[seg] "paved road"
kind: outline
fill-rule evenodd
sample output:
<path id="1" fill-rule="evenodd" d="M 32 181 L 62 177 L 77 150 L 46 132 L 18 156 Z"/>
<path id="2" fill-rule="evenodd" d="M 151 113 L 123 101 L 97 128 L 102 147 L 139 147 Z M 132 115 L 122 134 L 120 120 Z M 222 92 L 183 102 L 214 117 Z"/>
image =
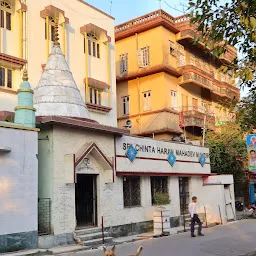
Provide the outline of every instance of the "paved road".
<path id="1" fill-rule="evenodd" d="M 144 249 L 141 256 L 219 256 L 231 256 L 252 255 L 256 255 L 251 253 L 256 251 L 256 220 L 244 220 L 242 221 L 236 222 L 223 226 L 219 226 L 207 229 L 204 230 L 205 237 L 190 238 L 189 233 L 185 233 L 177 235 L 162 238 L 139 241 L 134 243 L 124 244 L 117 246 L 116 251 L 116 256 L 126 256 L 135 253 L 138 247 L 142 245 Z M 103 252 L 99 250 L 92 251 L 82 252 L 68 255 L 85 256 L 103 256 Z"/>

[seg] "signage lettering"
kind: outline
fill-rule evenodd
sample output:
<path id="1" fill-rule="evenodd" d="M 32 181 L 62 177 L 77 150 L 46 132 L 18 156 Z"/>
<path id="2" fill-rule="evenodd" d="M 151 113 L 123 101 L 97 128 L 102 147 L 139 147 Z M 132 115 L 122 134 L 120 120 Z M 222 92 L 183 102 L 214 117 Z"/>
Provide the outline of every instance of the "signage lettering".
<path id="1" fill-rule="evenodd" d="M 154 153 L 160 154 L 163 155 L 169 155 L 171 152 L 176 154 L 177 156 L 194 157 L 198 158 L 200 157 L 202 153 L 200 152 L 193 151 L 189 150 L 180 150 L 176 149 L 174 153 L 174 150 L 170 148 L 160 147 L 148 146 L 136 144 L 137 145 L 133 145 L 137 152 Z M 131 144 L 127 143 L 123 143 L 123 150 L 127 150 Z M 209 154 L 208 153 L 204 153 L 205 158 L 209 158 Z"/>

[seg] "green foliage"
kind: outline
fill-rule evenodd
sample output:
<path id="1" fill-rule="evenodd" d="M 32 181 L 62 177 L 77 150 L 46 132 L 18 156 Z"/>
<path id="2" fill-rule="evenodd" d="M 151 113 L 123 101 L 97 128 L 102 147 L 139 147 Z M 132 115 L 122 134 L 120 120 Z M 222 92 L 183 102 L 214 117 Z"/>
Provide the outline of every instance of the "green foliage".
<path id="1" fill-rule="evenodd" d="M 155 201 L 156 205 L 160 206 L 161 205 L 166 205 L 170 203 L 169 194 L 167 193 L 161 193 L 157 192 L 155 195 Z"/>
<path id="2" fill-rule="evenodd" d="M 201 35 L 195 40 L 201 40 L 212 52 L 217 58 L 227 51 L 227 44 L 237 48 L 241 55 L 241 59 L 235 59 L 232 64 L 227 65 L 227 68 L 234 71 L 235 77 L 239 78 L 242 86 L 252 87 L 256 80 L 255 72 L 256 70 L 256 15 L 255 17 L 256 9 L 256 0 L 235 0 L 224 3 L 220 0 L 189 0 L 189 10 L 191 13 L 191 21 L 197 28 Z"/>
<path id="3" fill-rule="evenodd" d="M 243 181 L 244 177 L 245 167 L 244 169 L 244 164 L 247 160 L 247 154 L 245 142 L 242 132 L 236 127 L 232 124 L 228 124 L 221 127 L 221 131 L 217 132 L 208 132 L 206 135 L 207 144 L 210 149 L 210 154 L 211 166 L 212 172 L 219 174 L 233 174 L 235 182 Z"/>
<path id="4" fill-rule="evenodd" d="M 237 121 L 240 125 L 241 128 L 243 132 L 250 133 L 251 133 L 252 129 L 256 129 L 256 91 L 252 89 L 251 89 L 248 94 L 247 97 L 243 98 L 238 105 L 237 112 Z"/>

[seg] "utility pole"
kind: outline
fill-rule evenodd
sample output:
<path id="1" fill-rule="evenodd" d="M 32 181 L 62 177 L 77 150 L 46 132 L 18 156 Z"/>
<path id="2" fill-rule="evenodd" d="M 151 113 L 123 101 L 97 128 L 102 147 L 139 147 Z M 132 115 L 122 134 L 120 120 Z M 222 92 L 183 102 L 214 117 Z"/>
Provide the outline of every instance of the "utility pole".
<path id="1" fill-rule="evenodd" d="M 204 116 L 203 132 L 203 142 L 202 143 L 204 147 L 205 144 L 205 138 L 206 124 L 206 113 Z"/>

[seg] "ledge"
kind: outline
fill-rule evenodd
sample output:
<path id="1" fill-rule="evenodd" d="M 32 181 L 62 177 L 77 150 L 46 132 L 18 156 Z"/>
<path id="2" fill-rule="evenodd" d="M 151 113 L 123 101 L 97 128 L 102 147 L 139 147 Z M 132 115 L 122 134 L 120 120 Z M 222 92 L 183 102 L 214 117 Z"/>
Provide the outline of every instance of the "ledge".
<path id="1" fill-rule="evenodd" d="M 0 53 L 0 61 L 1 65 L 3 62 L 3 64 L 8 63 L 6 64 L 11 64 L 12 67 L 18 68 L 22 68 L 27 62 L 27 60 L 12 56 L 4 53 Z"/>
<path id="2" fill-rule="evenodd" d="M 106 89 L 110 88 L 110 85 L 102 81 L 92 78 L 88 78 L 88 81 L 89 87 L 92 87 L 100 89 Z M 86 83 L 86 79 L 84 79 L 84 83 Z"/>
<path id="3" fill-rule="evenodd" d="M 0 152 L 7 153 L 11 152 L 11 148 L 3 146 L 0 146 Z"/>
<path id="4" fill-rule="evenodd" d="M 86 103 L 86 105 L 89 110 L 93 110 L 101 112 L 108 113 L 113 109 L 109 107 L 108 107 L 95 104 L 90 103 Z"/>
<path id="5" fill-rule="evenodd" d="M 162 72 L 164 72 L 168 74 L 176 77 L 180 77 L 182 74 L 182 73 L 171 67 L 167 65 L 158 65 L 156 66 L 144 68 L 140 68 L 142 69 L 138 72 L 129 73 L 123 76 L 118 76 L 116 80 L 118 82 L 122 82 L 131 80 L 135 79 L 139 77 L 143 77 L 155 74 Z"/>
<path id="6" fill-rule="evenodd" d="M 33 128 L 19 125 L 15 123 L 9 123 L 5 122 L 7 123 L 3 122 L 2 124 L 0 121 L 0 127 L 9 128 L 17 129 L 21 130 L 25 130 L 38 132 L 41 130 L 37 128 Z"/>
<path id="7" fill-rule="evenodd" d="M 12 90 L 11 88 L 1 87 L 0 88 L 0 92 L 7 93 L 15 95 L 17 95 L 17 91 Z"/>

